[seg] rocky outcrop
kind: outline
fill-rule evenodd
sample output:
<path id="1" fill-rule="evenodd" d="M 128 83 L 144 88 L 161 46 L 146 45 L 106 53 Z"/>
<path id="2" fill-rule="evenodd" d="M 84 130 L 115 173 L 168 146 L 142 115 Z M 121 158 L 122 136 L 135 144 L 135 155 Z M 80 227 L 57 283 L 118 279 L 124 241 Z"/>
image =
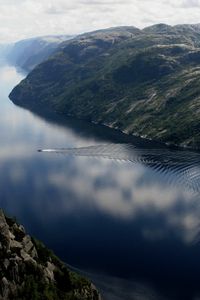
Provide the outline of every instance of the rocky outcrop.
<path id="1" fill-rule="evenodd" d="M 34 300 L 40 299 L 45 300 L 67 299 L 96 300 L 100 300 L 100 297 L 96 289 L 89 281 L 75 273 L 70 271 L 57 257 L 40 242 L 32 238 L 26 234 L 24 227 L 20 225 L 14 220 L 5 216 L 2 210 L 0 210 L 0 300 L 8 300 L 12 299 L 19 300 L 31 299 Z"/>

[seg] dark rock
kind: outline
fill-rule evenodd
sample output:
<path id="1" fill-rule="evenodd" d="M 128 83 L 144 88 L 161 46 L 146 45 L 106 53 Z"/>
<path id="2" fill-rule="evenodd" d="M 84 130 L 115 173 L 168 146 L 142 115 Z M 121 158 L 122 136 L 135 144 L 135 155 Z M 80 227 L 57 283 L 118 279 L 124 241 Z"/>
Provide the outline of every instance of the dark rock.
<path id="1" fill-rule="evenodd" d="M 25 232 L 24 228 L 13 220 L 4 216 L 3 210 L 0 210 L 0 239 L 1 237 L 0 248 L 0 300 L 9 300 L 13 299 L 18 300 L 28 300 L 42 299 L 46 300 L 50 299 L 59 300 L 77 299 L 78 300 L 97 300 L 101 298 L 93 285 L 87 280 L 78 275 L 71 272 L 67 268 L 50 250 L 46 249 L 44 245 L 38 241 L 33 239 L 28 235 Z"/>

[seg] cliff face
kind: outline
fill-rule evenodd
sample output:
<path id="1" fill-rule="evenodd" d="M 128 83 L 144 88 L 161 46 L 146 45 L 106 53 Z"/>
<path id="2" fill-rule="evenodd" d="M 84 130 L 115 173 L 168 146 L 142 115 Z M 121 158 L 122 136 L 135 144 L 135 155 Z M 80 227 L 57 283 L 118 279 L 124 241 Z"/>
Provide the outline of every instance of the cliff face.
<path id="1" fill-rule="evenodd" d="M 41 300 L 57 300 L 55 299 L 64 300 L 72 299 L 75 300 L 100 300 L 100 296 L 94 286 L 89 281 L 78 275 L 68 270 L 68 268 L 49 250 L 41 243 L 33 239 L 28 235 L 25 232 L 24 228 L 13 220 L 5 216 L 2 210 L 0 210 L 0 300 L 8 300 L 12 299 L 19 300 Z"/>
<path id="2" fill-rule="evenodd" d="M 59 46 L 54 55 L 34 69 L 21 84 L 14 89 L 10 96 L 13 101 L 17 104 L 30 109 L 38 109 L 47 107 L 60 113 L 108 125 L 130 134 L 135 134 L 163 142 L 200 148 L 200 137 L 199 133 L 200 123 L 200 25 L 190 25 L 168 26 L 163 23 L 141 30 L 131 27 L 114 28 L 85 34 L 63 43 Z"/>

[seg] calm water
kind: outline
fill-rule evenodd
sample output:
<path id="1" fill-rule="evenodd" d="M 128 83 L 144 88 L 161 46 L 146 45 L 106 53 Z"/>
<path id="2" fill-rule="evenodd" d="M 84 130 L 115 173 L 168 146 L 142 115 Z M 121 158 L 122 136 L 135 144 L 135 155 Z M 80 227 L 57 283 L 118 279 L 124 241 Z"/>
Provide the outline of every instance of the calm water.
<path id="1" fill-rule="evenodd" d="M 148 164 L 142 162 L 117 161 L 108 159 L 91 157 L 78 157 L 48 153 L 38 153 L 36 149 L 62 147 L 82 147 L 112 143 L 130 143 L 150 153 L 157 147 L 156 154 L 167 169 L 166 150 L 136 138 L 130 138 L 105 127 L 93 125 L 71 119 L 65 120 L 61 117 L 46 113 L 45 118 L 15 106 L 8 98 L 9 91 L 24 77 L 12 67 L 1 65 L 0 77 L 0 205 L 9 214 L 17 217 L 30 234 L 40 239 L 68 264 L 88 275 L 100 289 L 105 300 L 134 299 L 195 299 L 200 299 L 200 263 L 199 222 L 200 212 L 198 186 L 198 154 L 183 152 L 175 155 L 180 162 L 183 157 L 192 159 L 192 169 L 190 173 L 182 166 L 184 176 L 194 178 L 196 188 L 191 189 L 177 173 L 176 159 L 171 159 L 173 166 L 166 178 L 166 171 L 158 166 L 154 169 Z M 178 184 L 171 184 L 174 180 Z"/>

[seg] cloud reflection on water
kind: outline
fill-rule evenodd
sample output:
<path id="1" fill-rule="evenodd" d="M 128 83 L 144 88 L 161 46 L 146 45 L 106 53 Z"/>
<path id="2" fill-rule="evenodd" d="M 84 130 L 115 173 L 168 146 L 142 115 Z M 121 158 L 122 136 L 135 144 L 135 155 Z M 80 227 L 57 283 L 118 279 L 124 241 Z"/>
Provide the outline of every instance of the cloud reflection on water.
<path id="1" fill-rule="evenodd" d="M 143 180 L 145 172 L 149 172 L 149 177 L 156 176 L 144 167 L 139 165 L 131 165 L 131 163 L 117 163 L 102 159 L 74 158 L 67 158 L 62 156 L 52 157 L 39 157 L 37 153 L 32 158 L 31 165 L 28 157 L 21 161 L 6 161 L 4 156 L 0 166 L 1 174 L 1 185 L 9 187 L 17 187 L 28 194 L 28 183 L 31 194 L 34 190 L 34 199 L 31 199 L 32 195 L 29 195 L 30 199 L 29 204 L 33 210 L 36 203 L 37 203 L 36 211 L 43 213 L 42 208 L 45 204 L 45 210 L 48 217 L 52 219 L 57 218 L 61 215 L 75 214 L 78 208 L 82 213 L 92 211 L 108 214 L 111 218 L 120 218 L 123 220 L 137 220 L 140 215 L 152 216 L 157 217 L 161 214 L 165 222 L 162 228 L 156 228 L 141 228 L 141 233 L 145 238 L 164 239 L 172 228 L 177 236 L 185 242 L 192 243 L 197 236 L 199 231 L 199 218 L 200 208 L 198 203 L 192 194 L 167 186 L 163 182 L 158 179 L 153 182 L 149 183 Z M 49 196 L 49 200 L 43 203 L 45 193 Z M 50 191 L 54 191 L 56 202 Z"/>
<path id="2" fill-rule="evenodd" d="M 93 269 L 98 272 L 104 271 L 116 275 L 136 276 L 139 281 L 151 281 L 159 286 L 167 282 L 171 289 L 175 280 L 177 288 L 186 282 L 192 285 L 199 276 L 200 263 L 198 259 L 199 255 L 192 243 L 198 239 L 200 206 L 196 197 L 178 186 L 168 185 L 165 178 L 141 164 L 132 164 L 128 162 L 116 162 L 104 159 L 69 157 L 61 155 L 43 155 L 35 150 L 54 146 L 61 147 L 78 147 L 108 142 L 110 137 L 102 127 L 91 126 L 83 128 L 84 122 L 79 125 L 69 121 L 67 126 L 51 123 L 15 106 L 5 97 L 1 95 L 0 128 L 0 204 L 9 214 L 14 215 L 23 223 L 31 234 L 36 236 L 55 250 L 57 254 L 70 263 L 84 268 Z M 4 81 L 1 88 L 6 90 L 7 77 L 0 76 Z M 196 292 L 193 286 L 190 290 Z"/>

